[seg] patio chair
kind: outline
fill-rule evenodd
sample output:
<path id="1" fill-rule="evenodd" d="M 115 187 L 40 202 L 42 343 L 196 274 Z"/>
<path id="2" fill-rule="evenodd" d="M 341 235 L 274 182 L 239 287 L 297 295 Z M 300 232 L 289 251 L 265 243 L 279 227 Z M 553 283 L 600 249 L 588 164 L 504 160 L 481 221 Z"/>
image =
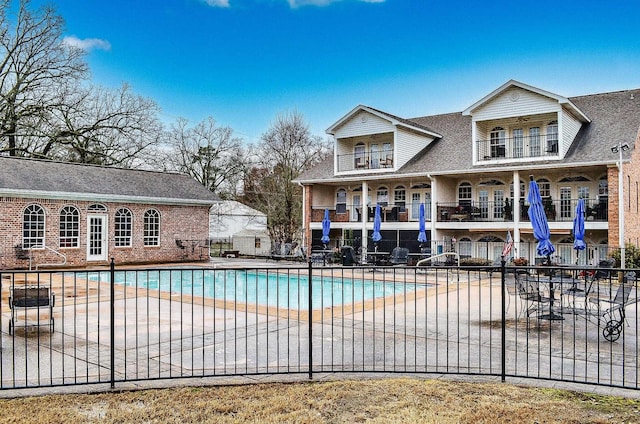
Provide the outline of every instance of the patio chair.
<path id="1" fill-rule="evenodd" d="M 342 265 L 345 266 L 352 266 L 355 264 L 357 264 L 357 260 L 355 251 L 352 246 L 342 246 L 341 249 L 341 253 Z"/>
<path id="2" fill-rule="evenodd" d="M 551 299 L 543 294 L 540 289 L 539 282 L 535 277 L 532 277 L 525 274 L 520 274 L 516 273 L 515 278 L 518 296 L 526 306 L 522 311 L 527 313 L 527 330 L 529 329 L 530 315 L 543 309 L 543 305 L 551 303 Z"/>
<path id="3" fill-rule="evenodd" d="M 599 324 L 604 324 L 603 331 L 603 335 L 605 339 L 612 342 L 618 339 L 621 333 L 626 317 L 625 306 L 630 303 L 637 302 L 638 298 L 631 301 L 629 299 L 635 283 L 636 276 L 635 272 L 630 271 L 625 274 L 621 285 L 619 285 L 613 298 L 605 298 L 599 296 L 588 297 L 588 303 L 593 308 L 589 311 L 590 315 L 597 317 Z"/>
<path id="4" fill-rule="evenodd" d="M 368 160 L 362 157 L 356 157 L 355 160 L 355 168 L 358 169 L 367 168 L 368 166 Z"/>
<path id="5" fill-rule="evenodd" d="M 407 265 L 409 256 L 409 249 L 402 247 L 396 247 L 391 251 L 390 264 L 393 265 Z"/>
<path id="6" fill-rule="evenodd" d="M 51 332 L 54 332 L 54 324 L 53 309 L 55 302 L 55 295 L 48 286 L 12 286 L 10 290 L 9 303 L 11 314 L 8 331 L 10 335 L 13 334 L 16 327 L 43 326 L 48 325 Z M 28 309 L 35 309 L 38 310 L 30 314 Z M 42 308 L 46 312 L 41 312 Z M 22 322 L 17 322 L 20 318 Z"/>

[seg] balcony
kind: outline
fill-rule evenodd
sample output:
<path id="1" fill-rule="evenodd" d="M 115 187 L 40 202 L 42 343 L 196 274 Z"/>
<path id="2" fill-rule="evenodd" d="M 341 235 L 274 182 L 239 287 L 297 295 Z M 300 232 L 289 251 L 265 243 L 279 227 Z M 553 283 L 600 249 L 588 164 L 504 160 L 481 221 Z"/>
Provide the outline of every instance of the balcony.
<path id="1" fill-rule="evenodd" d="M 337 223 L 344 222 L 362 222 L 363 207 L 360 205 L 344 205 L 316 206 L 312 208 L 311 222 L 321 222 L 324 216 L 324 211 L 327 207 L 330 212 L 330 220 Z M 412 205 L 410 202 L 404 206 L 400 205 L 393 205 L 381 206 L 381 216 L 382 222 L 405 222 L 418 221 L 418 216 L 419 204 Z M 375 206 L 368 206 L 368 222 L 373 222 L 375 211 Z M 426 221 L 430 221 L 430 211 L 427 205 Z"/>
<path id="2" fill-rule="evenodd" d="M 559 152 L 558 147 L 558 136 L 550 137 L 541 134 L 536 136 L 522 136 L 510 138 L 495 138 L 488 140 L 477 140 L 476 145 L 479 161 L 489 161 L 505 159 L 539 158 L 558 157 Z"/>
<path id="3" fill-rule="evenodd" d="M 485 201 L 487 202 L 468 201 L 460 204 L 453 202 L 437 202 L 437 222 L 461 222 L 466 221 L 485 222 L 514 221 L 512 203 Z M 573 221 L 578 199 L 553 200 L 549 198 L 542 198 L 548 222 L 558 222 Z M 608 222 L 608 201 L 604 198 L 600 200 L 594 199 L 585 199 L 586 213 L 586 221 Z M 529 221 L 528 212 L 529 204 L 520 199 L 520 222 Z"/>
<path id="4" fill-rule="evenodd" d="M 337 158 L 337 172 L 342 172 L 358 170 L 383 170 L 389 168 L 393 168 L 394 160 L 393 152 L 387 151 L 382 151 L 380 152 L 372 152 L 338 155 Z"/>

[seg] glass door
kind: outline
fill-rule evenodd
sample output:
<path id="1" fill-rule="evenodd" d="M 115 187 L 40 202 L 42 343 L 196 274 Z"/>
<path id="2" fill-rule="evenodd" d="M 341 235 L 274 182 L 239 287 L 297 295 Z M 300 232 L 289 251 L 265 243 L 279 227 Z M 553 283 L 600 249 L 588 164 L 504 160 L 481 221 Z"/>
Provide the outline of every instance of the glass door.
<path id="1" fill-rule="evenodd" d="M 105 215 L 90 214 L 87 219 L 87 261 L 107 261 L 107 216 Z"/>
<path id="2" fill-rule="evenodd" d="M 371 159 L 370 168 L 375 169 L 379 168 L 380 162 L 380 154 L 379 145 L 377 144 L 371 144 L 370 149 L 371 155 Z"/>

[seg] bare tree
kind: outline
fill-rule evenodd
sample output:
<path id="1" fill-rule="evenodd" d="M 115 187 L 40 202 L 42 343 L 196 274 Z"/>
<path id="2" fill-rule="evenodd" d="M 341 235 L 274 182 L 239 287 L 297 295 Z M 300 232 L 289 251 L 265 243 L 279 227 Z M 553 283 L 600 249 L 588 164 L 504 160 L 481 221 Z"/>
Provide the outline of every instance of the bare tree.
<path id="1" fill-rule="evenodd" d="M 172 126 L 168 134 L 170 147 L 167 157 L 167 162 L 171 164 L 173 169 L 190 175 L 210 190 L 214 192 L 224 199 L 234 199 L 243 177 L 246 168 L 241 139 L 233 136 L 233 130 L 228 127 L 218 127 L 214 119 L 210 117 L 198 123 L 193 128 L 189 126 L 188 120 L 181 118 Z"/>
<path id="2" fill-rule="evenodd" d="M 133 167 L 141 165 L 143 154 L 152 146 L 157 144 L 162 134 L 162 126 L 157 117 L 159 109 L 156 103 L 151 100 L 133 94 L 127 84 L 123 84 L 118 90 L 111 90 L 97 86 L 81 87 L 71 87 L 58 93 L 62 103 L 39 118 L 39 122 L 24 143 L 24 148 L 30 156 L 84 163 Z"/>
<path id="3" fill-rule="evenodd" d="M 302 192 L 300 187 L 292 182 L 304 170 L 326 157 L 330 150 L 329 142 L 317 136 L 312 136 L 302 114 L 295 112 L 289 114 L 279 115 L 254 149 L 255 166 L 248 174 L 245 180 L 245 199 L 247 203 L 267 214 L 270 235 L 273 241 L 286 242 L 299 239 L 302 220 Z"/>
<path id="4" fill-rule="evenodd" d="M 40 121 L 39 117 L 59 105 L 58 87 L 67 85 L 71 82 L 85 78 L 87 74 L 87 66 L 84 60 L 84 52 L 78 48 L 64 44 L 62 38 L 64 24 L 62 18 L 56 14 L 53 8 L 46 6 L 31 12 L 30 7 L 30 0 L 20 0 L 14 20 L 7 17 L 12 5 L 10 0 L 4 0 L 0 5 L 0 46 L 2 57 L 0 63 L 0 138 L 0 152 L 7 152 L 11 155 L 17 155 L 21 153 L 18 135 L 32 132 L 27 128 L 23 128 L 23 123 Z"/>

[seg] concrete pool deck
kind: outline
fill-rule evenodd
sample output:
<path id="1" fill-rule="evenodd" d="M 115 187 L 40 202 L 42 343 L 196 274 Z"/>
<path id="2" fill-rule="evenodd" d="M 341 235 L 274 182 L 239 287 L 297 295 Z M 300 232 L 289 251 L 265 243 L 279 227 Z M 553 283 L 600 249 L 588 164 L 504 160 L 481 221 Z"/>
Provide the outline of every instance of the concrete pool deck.
<path id="1" fill-rule="evenodd" d="M 129 380 L 115 384 L 117 388 L 172 386 L 174 380 L 156 380 L 171 377 L 190 385 L 208 379 L 214 382 L 286 381 L 299 378 L 287 375 L 259 374 L 289 370 L 303 374 L 307 368 L 308 317 L 303 314 L 281 314 L 272 310 L 252 311 L 214 302 L 196 302 L 183 295 L 166 293 L 150 296 L 130 288 L 117 291 L 115 307 L 116 380 Z M 374 302 L 363 308 L 341 308 L 315 313 L 313 317 L 314 375 L 319 379 L 332 378 L 332 371 L 374 369 L 377 374 L 417 371 L 440 377 L 447 370 L 472 373 L 488 369 L 499 372 L 500 331 L 495 328 L 500 321 L 500 278 L 469 279 L 463 272 L 464 280 L 440 280 L 420 296 L 396 297 Z M 56 328 L 54 332 L 28 330 L 11 337 L 7 333 L 8 310 L 2 309 L 2 366 L 0 378 L 3 387 L 29 380 L 33 384 L 39 377 L 43 384 L 63 384 L 77 382 L 94 382 L 101 388 L 108 377 L 110 361 L 109 290 L 99 285 L 61 281 L 55 312 Z M 508 365 L 513 370 L 544 378 L 547 364 L 549 371 L 574 367 L 573 378 L 591 378 L 596 371 L 602 381 L 637 381 L 637 369 L 619 368 L 619 362 L 626 363 L 635 347 L 615 344 L 603 352 L 597 329 L 587 322 L 547 323 L 527 331 L 523 321 L 507 320 Z M 183 267 L 307 268 L 307 263 L 216 258 L 207 263 L 171 264 Z M 557 345 L 557 339 L 547 339 L 550 333 L 557 335 L 572 333 L 580 335 L 579 342 L 590 348 L 586 352 Z M 327 274 L 349 272 L 350 267 L 314 267 L 312 271 Z M 521 356 L 529 347 L 538 363 L 520 362 Z M 89 391 L 89 386 L 42 389 L 51 391 Z M 534 384 L 561 387 L 564 383 L 534 380 Z M 393 271 L 374 276 L 389 280 Z M 15 390 L 0 390 L 0 396 L 10 396 Z M 624 328 L 635 341 L 635 328 Z M 203 373 L 215 373 L 217 377 L 196 377 Z M 597 391 L 603 387 L 589 385 L 588 391 Z M 511 299 L 510 313 L 514 312 L 516 299 Z M 533 381 L 509 377 L 509 382 Z M 609 357 L 612 365 L 601 369 Z M 229 374 L 258 374 L 246 377 Z M 377 274 L 364 270 L 365 275 Z"/>

